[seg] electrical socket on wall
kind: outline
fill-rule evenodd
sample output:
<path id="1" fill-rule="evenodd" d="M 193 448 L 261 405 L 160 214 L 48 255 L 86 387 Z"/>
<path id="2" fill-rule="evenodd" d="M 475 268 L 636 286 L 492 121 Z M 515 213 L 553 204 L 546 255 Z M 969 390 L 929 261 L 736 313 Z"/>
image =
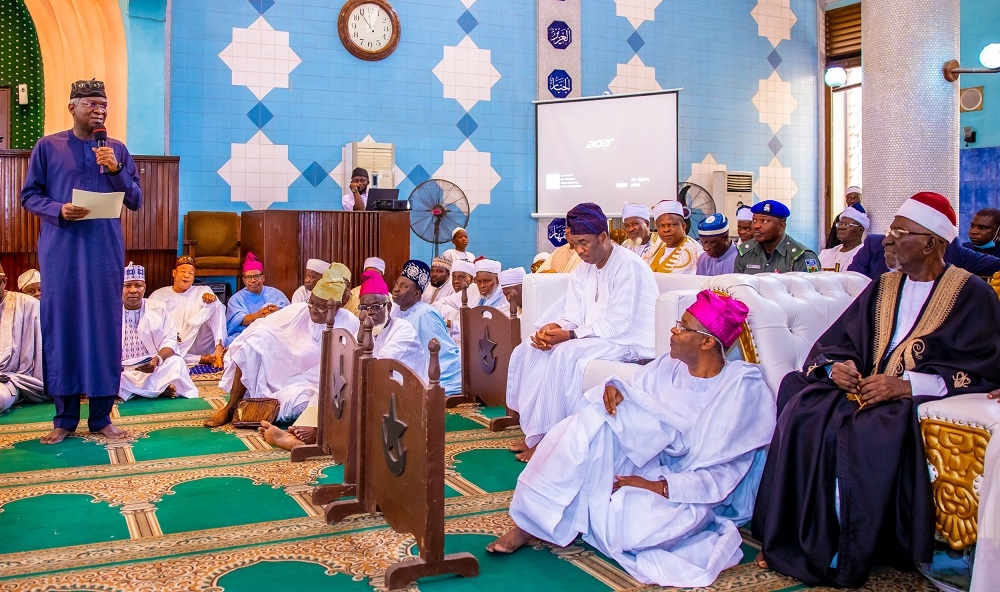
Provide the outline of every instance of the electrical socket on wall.
<path id="1" fill-rule="evenodd" d="M 28 89 L 27 84 L 18 84 L 17 90 L 18 92 L 18 103 L 21 105 L 28 105 Z"/>

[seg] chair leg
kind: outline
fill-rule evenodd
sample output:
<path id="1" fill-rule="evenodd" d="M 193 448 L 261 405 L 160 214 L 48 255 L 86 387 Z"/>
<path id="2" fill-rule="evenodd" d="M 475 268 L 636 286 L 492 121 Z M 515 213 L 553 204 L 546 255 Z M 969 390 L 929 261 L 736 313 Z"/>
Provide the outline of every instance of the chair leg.
<path id="1" fill-rule="evenodd" d="M 361 502 L 357 499 L 332 502 L 325 506 L 325 517 L 327 524 L 331 525 L 336 524 L 351 515 L 367 513 Z"/>
<path id="2" fill-rule="evenodd" d="M 326 454 L 318 444 L 303 444 L 295 446 L 291 449 L 291 462 L 301 462 L 310 458 L 319 456 L 323 456 Z"/>
<path id="3" fill-rule="evenodd" d="M 453 395 L 445 397 L 445 408 L 453 408 L 459 405 L 469 403 L 475 402 L 475 397 L 470 394 L 463 393 L 458 395 Z"/>
<path id="4" fill-rule="evenodd" d="M 494 432 L 498 432 L 503 431 L 510 427 L 514 427 L 519 425 L 519 414 L 511 409 L 507 408 L 507 415 L 505 416 L 492 419 L 489 424 L 489 431 Z"/>
<path id="5" fill-rule="evenodd" d="M 390 566 L 385 575 L 385 585 L 390 590 L 397 590 L 405 587 L 421 578 L 445 574 L 454 574 L 464 577 L 474 577 L 479 575 L 479 564 L 475 557 L 467 552 L 446 555 L 442 560 L 429 562 L 422 558 L 410 559 L 398 562 Z"/>
<path id="6" fill-rule="evenodd" d="M 326 505 L 342 498 L 356 495 L 357 487 L 353 484 L 329 484 L 319 486 L 313 490 L 312 499 L 313 503 L 317 505 Z"/>

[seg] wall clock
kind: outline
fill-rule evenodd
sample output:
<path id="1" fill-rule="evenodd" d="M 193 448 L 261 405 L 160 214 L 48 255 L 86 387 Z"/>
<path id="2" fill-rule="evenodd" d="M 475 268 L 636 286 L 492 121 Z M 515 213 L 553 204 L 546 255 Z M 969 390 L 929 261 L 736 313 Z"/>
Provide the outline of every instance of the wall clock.
<path id="1" fill-rule="evenodd" d="M 396 48 L 399 42 L 401 29 L 397 14 L 387 0 L 349 0 L 344 5 L 338 17 L 338 32 L 344 46 L 353 55 L 363 60 L 376 61 L 388 57 Z"/>

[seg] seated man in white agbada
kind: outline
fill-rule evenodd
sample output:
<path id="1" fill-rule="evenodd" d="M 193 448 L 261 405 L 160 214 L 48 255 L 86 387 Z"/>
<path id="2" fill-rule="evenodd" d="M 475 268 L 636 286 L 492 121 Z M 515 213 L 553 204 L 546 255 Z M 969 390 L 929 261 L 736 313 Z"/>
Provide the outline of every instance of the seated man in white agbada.
<path id="1" fill-rule="evenodd" d="M 428 377 L 429 354 L 421 343 L 413 326 L 404 319 L 390 317 L 392 302 L 389 296 L 389 289 L 382 276 L 377 270 L 370 270 L 362 274 L 359 294 L 360 302 L 359 309 L 363 316 L 371 316 L 375 324 L 372 330 L 374 340 L 373 357 L 381 359 L 395 359 L 413 370 L 426 381 Z M 318 421 L 318 399 L 313 399 L 287 432 L 267 422 L 262 422 L 259 432 L 269 444 L 289 450 L 300 444 L 312 444 L 316 441 Z"/>
<path id="2" fill-rule="evenodd" d="M 209 364 L 221 369 L 223 363 L 224 345 L 227 336 L 226 329 L 226 308 L 218 299 L 208 285 L 194 285 L 195 271 L 194 258 L 186 255 L 178 258 L 172 272 L 173 284 L 158 289 L 151 293 L 148 300 L 163 304 L 177 331 L 178 343 L 176 352 L 187 365 Z"/>
<path id="3" fill-rule="evenodd" d="M 182 358 L 178 354 L 177 331 L 165 306 L 161 303 L 143 298 L 146 288 L 144 267 L 130 263 L 125 269 L 123 292 L 122 343 L 122 371 L 119 394 L 119 398 L 126 401 L 134 396 L 154 398 L 164 395 L 197 398 L 198 392 L 189 375 L 188 369 Z"/>
<path id="4" fill-rule="evenodd" d="M 757 365 L 726 361 L 723 349 L 737 340 L 748 309 L 741 302 L 703 290 L 672 331 L 669 353 L 641 368 L 630 382 L 614 378 L 586 392 L 576 413 L 553 427 L 518 479 L 509 512 L 516 526 L 487 547 L 491 552 L 511 552 L 537 537 L 563 547 L 573 542 L 579 534 L 642 583 L 694 588 L 711 585 L 721 571 L 738 563 L 742 557 L 738 525 L 750 519 L 764 458 L 776 421 L 774 400 Z"/>
<path id="5" fill-rule="evenodd" d="M 501 264 L 497 261 L 486 259 L 481 259 L 473 265 L 474 271 L 473 279 L 474 285 L 467 288 L 467 306 L 471 308 L 479 306 L 490 306 L 508 313 L 509 305 L 499 284 L 499 275 L 501 271 Z M 451 334 L 457 343 L 461 344 L 461 323 L 462 293 L 456 293 L 445 299 L 440 309 Z"/>
<path id="6" fill-rule="evenodd" d="M 308 259 L 305 267 L 304 284 L 295 290 L 291 299 L 291 303 L 296 303 L 307 302 L 310 294 L 315 284 L 323 275 L 330 266 L 328 262 L 318 259 Z"/>
<path id="7" fill-rule="evenodd" d="M 230 394 L 228 403 L 204 423 L 208 427 L 218 427 L 231 421 L 238 403 L 244 398 L 273 398 L 279 401 L 280 407 L 277 420 L 294 420 L 318 394 L 321 351 L 321 339 L 329 308 L 336 308 L 334 326 L 356 334 L 360 326 L 359 319 L 341 308 L 347 285 L 334 263 L 314 287 L 308 301 L 304 303 L 291 304 L 275 313 L 256 321 L 235 339 L 226 353 L 225 368 L 219 387 Z"/>
<path id="8" fill-rule="evenodd" d="M 607 219 L 600 207 L 592 203 L 583 203 L 573 208 L 567 215 L 568 228 L 582 263 L 571 273 L 561 311 L 548 310 L 560 315 L 554 321 L 540 326 L 537 332 L 514 349 L 509 363 L 507 387 L 507 407 L 520 413 L 520 425 L 527 439 L 523 445 L 511 447 L 521 461 L 527 461 L 540 440 L 556 424 L 569 415 L 572 404 L 581 396 L 584 371 L 587 364 L 594 359 L 621 361 L 654 358 L 654 306 L 659 293 L 651 268 L 634 252 L 613 242 L 609 237 Z"/>
<path id="9" fill-rule="evenodd" d="M 462 293 L 465 292 L 468 304 L 471 308 L 479 297 L 479 292 L 474 280 L 476 273 L 475 264 L 461 259 L 452 263 L 451 281 L 452 287 L 452 293 L 442 299 L 437 300 L 432 306 L 439 311 L 453 339 L 458 343 L 460 335 L 460 314 Z"/>
<path id="10" fill-rule="evenodd" d="M 24 399 L 30 402 L 40 402 L 52 399 L 44 394 L 42 367 L 42 345 L 40 323 L 40 306 L 38 300 L 27 295 L 6 289 L 7 277 L 0 264 L 0 413 Z"/>

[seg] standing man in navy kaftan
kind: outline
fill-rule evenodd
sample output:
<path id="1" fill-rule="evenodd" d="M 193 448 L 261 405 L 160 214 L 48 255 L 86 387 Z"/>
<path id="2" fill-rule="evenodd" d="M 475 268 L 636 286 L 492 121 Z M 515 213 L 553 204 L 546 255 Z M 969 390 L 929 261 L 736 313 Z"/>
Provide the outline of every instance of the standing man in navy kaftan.
<path id="1" fill-rule="evenodd" d="M 142 205 L 142 193 L 135 163 L 123 143 L 110 137 L 102 148 L 94 139 L 94 128 L 103 128 L 108 106 L 104 82 L 93 80 L 73 82 L 68 108 L 74 121 L 73 129 L 41 138 L 31 153 L 21 199 L 22 206 L 42 220 L 38 251 L 43 287 L 49 296 L 41 303 L 44 385 L 55 401 L 54 429 L 40 440 L 50 445 L 61 441 L 79 425 L 81 394 L 89 398 L 89 430 L 113 438 L 120 438 L 126 433 L 110 423 L 110 413 L 119 388 L 121 369 L 122 310 L 120 292 L 125 263 L 123 238 L 120 219 L 83 220 L 90 210 L 71 204 L 74 188 L 94 192 L 124 192 L 124 205 L 134 211 Z"/>

